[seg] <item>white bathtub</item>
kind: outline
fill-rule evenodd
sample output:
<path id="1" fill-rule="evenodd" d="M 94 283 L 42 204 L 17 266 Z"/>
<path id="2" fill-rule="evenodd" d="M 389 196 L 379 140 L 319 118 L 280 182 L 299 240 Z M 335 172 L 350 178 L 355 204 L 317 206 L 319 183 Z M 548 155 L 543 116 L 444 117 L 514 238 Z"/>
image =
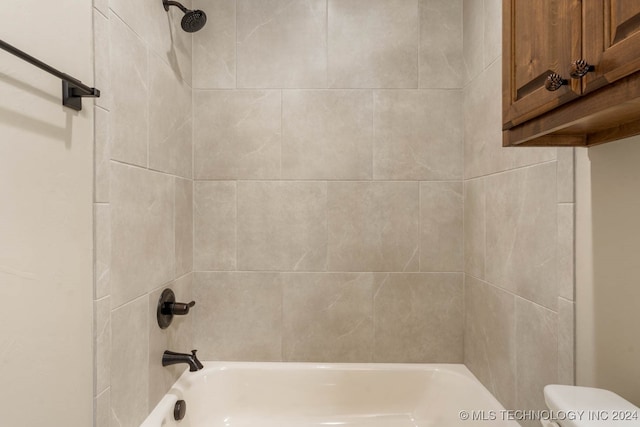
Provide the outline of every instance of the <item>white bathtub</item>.
<path id="1" fill-rule="evenodd" d="M 323 426 L 368 427 L 445 427 L 453 426 L 518 427 L 516 422 L 496 420 L 488 421 L 461 420 L 460 411 L 485 411 L 499 414 L 503 408 L 464 365 L 441 364 L 406 365 L 402 364 L 340 364 L 205 362 L 203 370 L 193 373 L 186 371 L 159 403 L 141 427 L 300 427 Z M 187 409 L 185 418 L 177 423 L 173 418 L 174 405 L 179 398 L 185 400 Z"/>

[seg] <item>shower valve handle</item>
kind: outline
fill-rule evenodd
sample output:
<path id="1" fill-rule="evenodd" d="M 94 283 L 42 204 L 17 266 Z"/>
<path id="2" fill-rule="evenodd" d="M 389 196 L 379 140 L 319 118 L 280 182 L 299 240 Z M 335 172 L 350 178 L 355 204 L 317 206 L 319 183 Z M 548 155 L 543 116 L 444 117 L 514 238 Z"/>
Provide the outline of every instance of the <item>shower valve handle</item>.
<path id="1" fill-rule="evenodd" d="M 168 315 L 184 315 L 188 314 L 190 309 L 195 305 L 195 301 L 190 301 L 192 302 L 187 303 L 165 302 L 162 309 L 162 313 Z"/>

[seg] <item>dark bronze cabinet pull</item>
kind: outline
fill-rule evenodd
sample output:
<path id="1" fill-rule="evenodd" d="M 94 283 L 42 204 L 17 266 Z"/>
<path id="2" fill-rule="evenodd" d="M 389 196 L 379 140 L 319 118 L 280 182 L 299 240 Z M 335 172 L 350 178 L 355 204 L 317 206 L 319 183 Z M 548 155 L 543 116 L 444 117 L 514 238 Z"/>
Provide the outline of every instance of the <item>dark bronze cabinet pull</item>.
<path id="1" fill-rule="evenodd" d="M 594 66 L 589 64 L 582 59 L 571 62 L 570 77 L 574 79 L 579 79 L 585 76 L 586 74 L 595 70 Z"/>
<path id="2" fill-rule="evenodd" d="M 545 82 L 545 86 L 546 90 L 551 91 L 555 91 L 559 89 L 564 85 L 568 85 L 569 82 L 560 75 L 556 73 L 551 73 L 547 78 Z"/>

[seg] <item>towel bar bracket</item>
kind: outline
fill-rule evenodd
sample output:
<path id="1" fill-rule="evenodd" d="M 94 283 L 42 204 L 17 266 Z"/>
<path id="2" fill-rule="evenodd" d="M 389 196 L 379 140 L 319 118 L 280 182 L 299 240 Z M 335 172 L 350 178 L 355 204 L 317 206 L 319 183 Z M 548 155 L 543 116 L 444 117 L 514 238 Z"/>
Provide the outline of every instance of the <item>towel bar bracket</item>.
<path id="1" fill-rule="evenodd" d="M 91 97 L 95 98 L 100 97 L 100 90 L 93 88 L 87 91 L 71 82 L 67 80 L 62 80 L 62 102 L 64 106 L 78 111 L 82 111 L 82 97 Z"/>

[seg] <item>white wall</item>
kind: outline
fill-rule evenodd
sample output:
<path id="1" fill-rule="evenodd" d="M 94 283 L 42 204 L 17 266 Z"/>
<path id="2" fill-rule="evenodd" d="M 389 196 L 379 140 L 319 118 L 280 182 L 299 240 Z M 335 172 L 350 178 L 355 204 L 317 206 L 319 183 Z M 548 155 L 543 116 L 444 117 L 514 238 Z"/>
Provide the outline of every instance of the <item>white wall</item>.
<path id="1" fill-rule="evenodd" d="M 577 160 L 577 326 L 577 381 L 579 385 L 593 386 L 609 389 L 621 395 L 635 404 L 640 405 L 640 282 L 640 136 L 580 151 Z"/>
<path id="2" fill-rule="evenodd" d="M 59 80 L 0 50 L 0 298 L 2 305 L 0 313 L 0 410 L 3 425 L 25 427 L 50 425 L 86 427 L 92 425 L 92 234 L 93 110 L 91 101 L 84 101 L 84 110 L 79 114 L 61 106 Z M 91 2 L 74 0 L 47 2 L 39 0 L 23 0 L 0 12 L 0 38 L 91 85 L 93 79 Z"/>

